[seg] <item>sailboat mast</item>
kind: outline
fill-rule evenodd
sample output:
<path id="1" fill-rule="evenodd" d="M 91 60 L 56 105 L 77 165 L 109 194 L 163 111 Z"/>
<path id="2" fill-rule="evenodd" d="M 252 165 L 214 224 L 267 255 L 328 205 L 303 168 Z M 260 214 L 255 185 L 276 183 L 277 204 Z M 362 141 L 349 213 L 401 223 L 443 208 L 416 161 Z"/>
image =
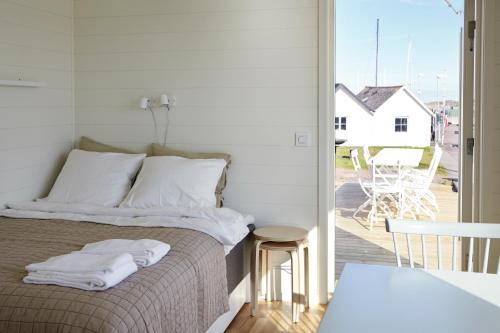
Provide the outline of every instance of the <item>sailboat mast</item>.
<path id="1" fill-rule="evenodd" d="M 375 62 L 376 60 L 375 69 L 375 85 L 377 88 L 378 84 L 378 76 L 379 58 L 379 28 L 380 20 L 381 19 L 377 18 L 376 33 L 376 57 Z"/>
<path id="2" fill-rule="evenodd" d="M 412 84 L 411 80 L 412 76 L 411 68 L 412 62 L 411 64 L 412 41 L 410 35 L 408 38 L 407 63 L 406 74 L 406 83 L 407 87 L 411 88 Z"/>

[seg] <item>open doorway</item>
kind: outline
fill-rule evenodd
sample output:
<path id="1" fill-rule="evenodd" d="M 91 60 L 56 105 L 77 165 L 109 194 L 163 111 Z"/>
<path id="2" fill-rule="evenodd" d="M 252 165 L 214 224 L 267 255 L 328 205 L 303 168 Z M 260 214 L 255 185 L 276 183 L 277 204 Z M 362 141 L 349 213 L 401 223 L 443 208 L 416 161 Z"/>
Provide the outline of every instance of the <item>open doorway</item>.
<path id="1" fill-rule="evenodd" d="M 392 238 L 385 230 L 384 217 L 431 221 L 459 221 L 460 155 L 461 73 L 463 46 L 464 0 L 391 0 L 377 1 L 355 0 L 335 0 L 335 63 L 336 71 L 334 128 L 336 149 L 335 190 L 336 223 L 335 236 L 335 276 L 339 277 L 346 262 L 395 265 Z M 443 266 L 452 266 L 451 251 L 443 253 Z M 442 240 L 443 249 L 451 249 L 451 240 Z M 415 255 L 416 266 L 423 265 L 422 257 Z M 437 258 L 429 258 L 429 267 L 437 265 Z M 420 253 L 420 243 L 414 242 L 416 255 Z M 428 247 L 437 246 L 430 240 Z"/>

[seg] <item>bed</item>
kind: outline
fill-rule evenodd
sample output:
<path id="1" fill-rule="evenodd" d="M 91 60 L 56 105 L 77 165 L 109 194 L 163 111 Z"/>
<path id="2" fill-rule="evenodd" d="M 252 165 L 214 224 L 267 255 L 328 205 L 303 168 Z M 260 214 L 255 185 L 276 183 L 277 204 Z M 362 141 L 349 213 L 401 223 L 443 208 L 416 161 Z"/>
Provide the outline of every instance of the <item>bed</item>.
<path id="1" fill-rule="evenodd" d="M 251 233 L 253 219 L 228 208 L 222 208 L 222 192 L 226 184 L 226 171 L 231 159 L 228 154 L 212 153 L 192 154 L 153 145 L 153 156 L 147 157 L 145 153 L 107 152 L 115 149 L 83 137 L 79 145 L 88 148 L 83 150 L 75 149 L 70 152 L 63 168 L 47 197 L 39 200 L 9 204 L 7 209 L 0 210 L 0 289 L 0 332 L 97 332 L 101 333 L 128 332 L 199 332 L 218 333 L 224 330 L 247 299 L 249 281 L 246 243 Z M 27 264 L 42 262 L 52 257 L 79 251 L 84 245 L 110 239 L 154 239 L 171 245 L 168 254 L 156 264 L 140 269 L 114 287 L 103 291 L 90 291 L 53 285 L 23 284 Z"/>
<path id="2" fill-rule="evenodd" d="M 230 310 L 231 292 L 241 294 L 246 285 L 245 280 L 247 272 L 244 256 L 248 236 L 240 242 L 226 255 L 222 244 L 208 234 L 192 229 L 156 227 L 123 226 L 56 219 L 40 219 L 0 217 L 0 277 L 0 332 L 195 332 L 216 331 L 228 324 L 239 308 Z M 168 243 L 171 247 L 169 254 L 155 265 L 138 271 L 115 287 L 103 292 L 90 292 L 77 289 L 46 285 L 29 285 L 22 282 L 26 265 L 33 262 L 42 261 L 49 257 L 78 250 L 85 244 L 110 238 L 124 238 L 129 239 L 152 238 Z M 213 324 L 228 311 L 225 318 L 219 320 L 220 324 Z M 236 305 L 242 302 L 240 297 Z"/>

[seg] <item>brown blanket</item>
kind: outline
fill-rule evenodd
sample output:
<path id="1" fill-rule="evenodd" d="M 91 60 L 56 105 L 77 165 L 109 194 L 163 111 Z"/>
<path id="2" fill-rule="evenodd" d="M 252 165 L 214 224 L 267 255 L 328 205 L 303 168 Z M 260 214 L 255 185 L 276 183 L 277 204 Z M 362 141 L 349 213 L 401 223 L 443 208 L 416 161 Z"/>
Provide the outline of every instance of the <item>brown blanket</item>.
<path id="1" fill-rule="evenodd" d="M 226 265 L 223 246 L 213 238 L 201 232 L 186 229 L 166 228 L 119 227 L 109 225 L 58 220 L 35 220 L 0 218 L 0 332 L 193 332 L 205 332 L 218 316 L 229 310 L 226 274 Z M 26 273 L 24 268 L 27 264 L 43 261 L 52 256 L 64 254 L 80 249 L 84 244 L 111 238 L 136 239 L 146 238 L 159 240 L 170 244 L 171 250 L 161 261 L 150 267 L 141 269 L 115 287 L 102 292 L 92 292 L 56 286 L 23 284 L 22 279 Z"/>

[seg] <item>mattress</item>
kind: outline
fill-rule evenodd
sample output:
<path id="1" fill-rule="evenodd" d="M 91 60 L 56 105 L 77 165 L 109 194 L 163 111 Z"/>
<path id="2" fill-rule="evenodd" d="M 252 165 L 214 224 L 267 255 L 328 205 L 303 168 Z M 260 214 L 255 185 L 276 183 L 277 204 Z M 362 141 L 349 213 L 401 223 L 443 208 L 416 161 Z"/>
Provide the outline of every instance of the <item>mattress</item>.
<path id="1" fill-rule="evenodd" d="M 199 231 L 177 228 L 120 227 L 111 225 L 61 220 L 41 220 L 0 218 L 0 316 L 0 332 L 200 332 L 204 332 L 217 318 L 228 310 L 228 281 L 226 277 L 226 261 L 232 267 L 227 271 L 229 276 L 239 276 L 241 255 L 237 247 L 226 257 L 222 245 L 212 237 Z M 26 264 L 42 261 L 50 257 L 79 250 L 84 244 L 110 238 L 138 239 L 143 238 L 157 239 L 170 244 L 171 249 L 168 255 L 155 265 L 141 269 L 115 287 L 102 292 L 92 292 L 50 285 L 29 285 L 22 282 Z M 239 246 L 246 246 L 240 242 Z"/>

